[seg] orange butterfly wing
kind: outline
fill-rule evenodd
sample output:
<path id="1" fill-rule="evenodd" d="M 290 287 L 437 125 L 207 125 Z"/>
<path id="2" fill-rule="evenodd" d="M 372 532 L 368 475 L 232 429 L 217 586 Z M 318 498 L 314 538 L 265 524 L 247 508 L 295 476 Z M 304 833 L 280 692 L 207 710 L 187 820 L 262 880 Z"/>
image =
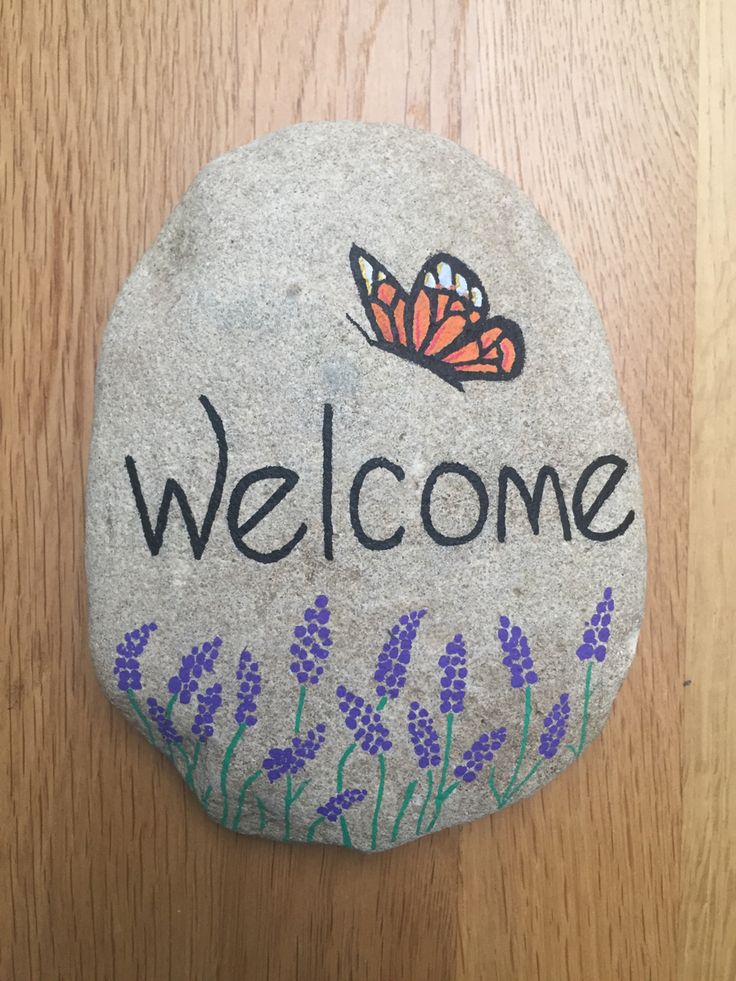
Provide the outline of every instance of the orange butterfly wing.
<path id="1" fill-rule="evenodd" d="M 510 380 L 521 372 L 524 360 L 524 342 L 521 330 L 513 321 L 498 316 L 487 321 L 489 304 L 479 277 L 463 263 L 447 253 L 439 253 L 427 260 L 418 276 L 411 294 L 411 318 L 409 333 L 411 345 L 419 354 L 438 362 L 437 373 L 462 379 Z"/>
<path id="2" fill-rule="evenodd" d="M 408 296 L 393 275 L 371 255 L 354 244 L 349 255 L 351 267 L 362 303 L 375 337 L 376 342 L 383 345 L 397 345 L 405 348 L 408 343 L 406 322 L 407 318 Z"/>

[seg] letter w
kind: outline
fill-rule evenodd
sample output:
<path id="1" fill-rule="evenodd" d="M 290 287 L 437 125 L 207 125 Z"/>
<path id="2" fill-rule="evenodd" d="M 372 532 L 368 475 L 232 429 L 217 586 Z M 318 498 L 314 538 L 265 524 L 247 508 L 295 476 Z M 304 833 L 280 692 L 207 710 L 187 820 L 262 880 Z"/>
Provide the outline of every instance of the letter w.
<path id="1" fill-rule="evenodd" d="M 179 505 L 195 559 L 201 558 L 209 538 L 214 520 L 221 502 L 227 472 L 228 450 L 225 431 L 220 417 L 205 395 L 200 395 L 199 400 L 204 408 L 216 437 L 219 455 L 215 479 L 206 514 L 200 531 L 193 516 L 186 494 L 177 481 L 170 477 L 166 481 L 154 531 L 150 520 L 148 508 L 143 495 L 135 461 L 131 455 L 126 456 L 125 463 L 146 542 L 152 555 L 156 556 L 160 551 L 168 521 L 171 503 L 174 496 Z"/>

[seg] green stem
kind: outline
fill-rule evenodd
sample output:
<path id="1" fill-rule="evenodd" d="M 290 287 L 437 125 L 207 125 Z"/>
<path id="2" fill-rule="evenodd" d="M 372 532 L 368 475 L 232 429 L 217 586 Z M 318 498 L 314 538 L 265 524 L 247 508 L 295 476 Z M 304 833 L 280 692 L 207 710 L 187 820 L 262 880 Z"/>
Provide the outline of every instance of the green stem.
<path id="1" fill-rule="evenodd" d="M 247 791 L 254 781 L 262 775 L 262 770 L 258 770 L 244 781 L 240 791 L 236 811 L 231 826 L 231 830 L 237 830 L 241 819 L 245 797 Z"/>
<path id="2" fill-rule="evenodd" d="M 132 707 L 141 721 L 143 725 L 150 743 L 156 747 L 156 744 L 152 730 L 149 721 L 145 716 L 132 689 L 127 689 L 126 693 L 129 701 Z"/>
<path id="3" fill-rule="evenodd" d="M 396 841 L 398 836 L 402 819 L 417 787 L 418 781 L 414 780 L 408 784 L 399 810 L 393 825 L 391 840 L 392 842 Z"/>
<path id="4" fill-rule="evenodd" d="M 206 808 L 213 789 L 211 784 L 207 786 L 207 787 L 203 795 L 202 800 L 202 805 Z"/>
<path id="5" fill-rule="evenodd" d="M 356 747 L 356 743 L 352 741 L 343 754 L 338 764 L 336 780 L 336 790 L 339 795 L 343 789 L 343 773 L 346 762 Z M 352 843 L 346 819 L 344 815 L 340 815 L 340 824 L 342 833 L 343 843 L 346 847 L 352 847 Z"/>
<path id="6" fill-rule="evenodd" d="M 309 827 L 307 832 L 306 841 L 309 842 L 313 841 L 314 835 L 318 827 L 324 822 L 325 818 L 321 816 L 316 819 Z"/>
<path id="7" fill-rule="evenodd" d="M 583 718 L 579 743 L 577 749 L 573 751 L 576 757 L 580 755 L 584 747 L 586 738 L 589 715 L 589 704 L 591 689 L 591 681 L 593 666 L 592 660 L 588 665 L 586 674 L 583 709 Z"/>
<path id="8" fill-rule="evenodd" d="M 259 832 L 263 831 L 266 825 L 266 812 L 264 803 L 261 798 L 257 797 L 256 802 L 259 814 Z"/>
<path id="9" fill-rule="evenodd" d="M 305 780 L 298 788 L 296 793 L 292 794 L 292 781 L 291 774 L 287 774 L 286 783 L 286 789 L 284 803 L 284 832 L 283 841 L 290 841 L 290 815 L 292 807 L 312 780 Z"/>
<path id="10" fill-rule="evenodd" d="M 174 694 L 170 698 L 165 711 L 165 718 L 170 719 L 173 712 L 173 709 L 176 703 L 178 695 Z"/>
<path id="11" fill-rule="evenodd" d="M 228 794 L 228 774 L 233 754 L 247 727 L 247 724 L 243 723 L 238 728 L 225 752 L 221 769 L 220 780 L 220 784 L 223 801 L 223 809 L 221 822 L 225 826 L 227 822 L 229 805 Z"/>
<path id="12" fill-rule="evenodd" d="M 416 827 L 416 834 L 418 835 L 422 833 L 422 825 L 425 813 L 431 797 L 433 788 L 433 770 L 430 769 L 428 773 L 428 789 L 419 814 Z"/>
<path id="13" fill-rule="evenodd" d="M 286 788 L 284 800 L 284 824 L 283 841 L 288 842 L 290 838 L 290 812 L 292 801 L 291 792 L 292 794 L 292 785 L 291 774 L 287 774 L 286 779 Z"/>
<path id="14" fill-rule="evenodd" d="M 295 718 L 294 733 L 298 734 L 300 730 L 301 718 L 305 700 L 306 692 L 306 685 L 301 685 L 298 703 Z"/>
<path id="15" fill-rule="evenodd" d="M 287 774 L 286 781 L 286 789 L 284 799 L 284 827 L 283 840 L 288 842 L 290 839 L 290 815 L 292 807 L 309 782 L 308 780 L 300 786 L 295 795 L 292 795 L 292 781 L 291 774 Z M 299 697 L 295 715 L 294 730 L 295 735 L 299 733 L 302 715 L 306 694 L 306 686 L 301 684 L 299 692 Z"/>
<path id="16" fill-rule="evenodd" d="M 375 850 L 377 842 L 378 824 L 384 789 L 385 777 L 385 756 L 381 752 L 378 757 L 379 767 L 379 782 L 375 806 L 372 823 L 371 850 Z"/>
<path id="17" fill-rule="evenodd" d="M 303 792 L 312 780 L 308 779 L 301 784 L 294 795 L 291 800 L 292 805 L 296 803 Z"/>
<path id="18" fill-rule="evenodd" d="M 186 784 L 193 790 L 194 789 L 193 780 L 193 774 L 198 762 L 202 744 L 198 739 L 195 748 L 194 753 L 187 769 L 185 779 Z"/>
<path id="19" fill-rule="evenodd" d="M 520 771 L 526 751 L 528 739 L 532 705 L 531 685 L 527 685 L 525 689 L 525 711 L 521 743 L 516 765 L 511 778 L 502 795 L 501 806 L 505 805 L 508 801 L 514 790 L 516 780 Z"/>
<path id="20" fill-rule="evenodd" d="M 438 797 L 440 806 L 436 810 L 426 830 L 428 833 L 433 830 L 439 816 L 441 807 L 449 797 L 460 785 L 459 780 L 449 785 L 440 795 L 438 792 Z"/>
<path id="21" fill-rule="evenodd" d="M 496 801 L 498 808 L 503 806 L 502 798 L 496 787 L 495 780 L 495 767 L 492 767 L 489 773 L 488 783 Z"/>
<path id="22" fill-rule="evenodd" d="M 514 796 L 518 795 L 518 794 L 529 780 L 532 778 L 537 771 L 542 761 L 540 759 L 534 764 L 530 770 L 514 790 Z"/>
<path id="23" fill-rule="evenodd" d="M 435 812 L 431 821 L 426 830 L 428 832 L 433 828 L 439 816 L 442 805 L 449 794 L 445 795 L 445 784 L 449 763 L 451 749 L 454 715 L 451 711 L 447 716 L 444 753 L 443 764 L 439 783 L 435 797 Z"/>

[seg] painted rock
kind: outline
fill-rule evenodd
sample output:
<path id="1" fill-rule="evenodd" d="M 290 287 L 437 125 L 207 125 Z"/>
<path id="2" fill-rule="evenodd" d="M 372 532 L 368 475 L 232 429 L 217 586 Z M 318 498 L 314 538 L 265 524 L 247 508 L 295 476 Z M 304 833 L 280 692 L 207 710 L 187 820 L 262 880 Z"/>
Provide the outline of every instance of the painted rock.
<path id="1" fill-rule="evenodd" d="M 499 810 L 535 791 L 574 761 L 600 730 L 634 654 L 645 596 L 645 543 L 635 446 L 621 405 L 601 320 L 569 257 L 529 201 L 504 178 L 452 143 L 400 127 L 326 123 L 296 126 L 219 157 L 202 170 L 120 292 L 108 325 L 99 361 L 87 501 L 87 551 L 92 651 L 97 674 L 108 697 L 171 762 L 212 819 L 236 832 L 381 850 Z"/>

